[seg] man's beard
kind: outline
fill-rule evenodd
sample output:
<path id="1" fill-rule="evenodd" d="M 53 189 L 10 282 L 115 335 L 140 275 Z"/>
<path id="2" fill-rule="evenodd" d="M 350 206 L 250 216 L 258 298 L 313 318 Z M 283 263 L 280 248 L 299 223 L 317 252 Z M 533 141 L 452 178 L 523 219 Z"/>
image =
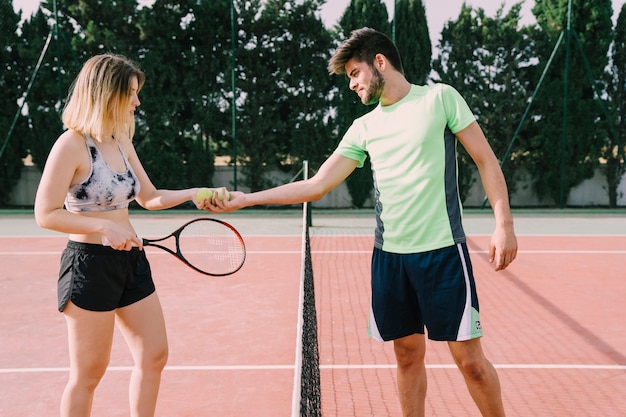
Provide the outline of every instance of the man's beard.
<path id="1" fill-rule="evenodd" d="M 380 72 L 376 68 L 372 66 L 373 74 L 372 80 L 369 87 L 366 91 L 366 95 L 362 101 L 364 105 L 370 105 L 378 103 L 383 92 L 385 84 L 385 81 Z"/>

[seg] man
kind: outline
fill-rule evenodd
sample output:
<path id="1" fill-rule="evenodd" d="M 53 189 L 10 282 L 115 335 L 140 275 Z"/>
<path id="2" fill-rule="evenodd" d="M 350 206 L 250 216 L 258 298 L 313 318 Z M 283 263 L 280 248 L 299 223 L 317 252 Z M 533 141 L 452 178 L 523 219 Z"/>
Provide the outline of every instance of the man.
<path id="1" fill-rule="evenodd" d="M 376 108 L 353 123 L 332 155 L 324 162 L 316 175 L 309 179 L 250 194 L 233 191 L 230 201 L 206 200 L 206 209 L 213 212 L 226 212 L 259 204 L 290 204 L 318 200 L 348 177 L 354 169 L 363 165 L 366 155 L 370 157 L 374 179 L 377 223 L 372 262 L 372 336 L 380 340 L 393 341 L 397 364 L 397 383 L 404 416 L 424 416 L 427 381 L 425 367 L 425 326 L 430 339 L 447 341 L 454 360 L 464 377 L 471 396 L 484 416 L 504 416 L 498 374 L 483 353 L 480 342 L 482 334 L 478 312 L 478 301 L 461 219 L 461 206 L 457 187 L 456 154 L 457 140 L 462 144 L 476 163 L 496 220 L 495 230 L 490 243 L 489 258 L 497 271 L 505 268 L 516 258 L 517 246 L 505 180 L 496 157 L 469 108 L 457 91 L 448 85 L 419 86 L 410 84 L 404 76 L 399 53 L 390 39 L 375 30 L 364 28 L 353 32 L 350 38 L 340 46 L 329 62 L 329 72 L 336 74 L 345 73 L 349 79 L 349 86 L 360 98 L 363 104 L 379 103 Z"/>

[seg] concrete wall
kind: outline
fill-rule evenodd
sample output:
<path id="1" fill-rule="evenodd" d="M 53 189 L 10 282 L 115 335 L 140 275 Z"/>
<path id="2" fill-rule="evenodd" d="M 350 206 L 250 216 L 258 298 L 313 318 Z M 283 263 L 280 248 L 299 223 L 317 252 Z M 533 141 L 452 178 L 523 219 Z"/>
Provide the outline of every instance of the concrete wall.
<path id="1" fill-rule="evenodd" d="M 37 189 L 41 176 L 41 171 L 37 166 L 31 165 L 27 165 L 22 168 L 21 176 L 18 182 L 9 195 L 9 204 L 16 206 L 33 206 Z"/>
<path id="2" fill-rule="evenodd" d="M 571 190 L 567 203 L 568 206 L 584 207 L 593 206 L 608 206 L 608 197 L 606 181 L 600 167 L 592 178 L 587 180 Z M 16 206 L 32 206 L 34 202 L 36 191 L 41 175 L 39 168 L 35 166 L 24 166 L 20 180 L 10 195 L 10 204 Z M 351 199 L 346 184 L 342 183 L 318 202 L 313 203 L 313 207 L 320 208 L 351 208 Z M 521 182 L 518 186 L 518 190 L 511 195 L 511 203 L 512 207 L 553 206 L 554 202 L 550 200 L 539 200 L 533 193 L 529 184 Z M 217 166 L 213 180 L 213 186 L 225 186 L 232 189 L 233 177 L 233 169 L 229 166 Z M 469 196 L 463 204 L 467 207 L 481 207 L 484 197 L 484 192 L 480 181 L 475 181 Z M 621 207 L 626 207 L 626 174 L 620 184 L 617 205 Z M 276 171 L 270 179 L 277 185 L 286 183 L 292 180 L 291 175 Z M 366 203 L 366 207 L 370 207 L 374 204 L 371 197 Z M 243 191 L 249 191 L 244 187 L 237 187 Z M 238 183 L 242 174 L 238 172 Z"/>
<path id="3" fill-rule="evenodd" d="M 566 202 L 566 206 L 575 207 L 584 207 L 605 206 L 609 205 L 608 189 L 606 179 L 603 173 L 603 167 L 596 168 L 594 176 L 571 189 L 568 198 Z M 554 206 L 560 204 L 549 198 L 539 199 L 534 193 L 531 185 L 529 181 L 519 181 L 516 191 L 511 194 L 511 207 L 527 207 Z M 473 185 L 470 194 L 464 203 L 465 207 L 470 207 L 481 206 L 485 197 L 484 191 L 478 179 Z M 626 207 L 626 173 L 622 178 L 618 190 L 617 206 Z"/>
<path id="4" fill-rule="evenodd" d="M 601 169 L 598 168 L 594 176 L 571 190 L 567 203 L 568 206 L 578 207 L 601 206 L 608 206 L 609 202 L 606 181 Z M 519 181 L 516 192 L 511 195 L 511 206 L 516 207 L 528 207 L 555 206 L 555 201 L 545 199 L 541 200 L 533 193 L 532 188 L 528 182 Z M 318 202 L 313 203 L 313 207 L 322 208 L 351 208 L 351 199 L 346 184 L 342 183 Z M 478 179 L 473 185 L 469 195 L 464 203 L 465 207 L 480 207 L 483 203 L 485 196 L 481 183 Z M 231 187 L 233 180 L 232 167 L 216 167 L 213 185 Z M 618 190 L 619 194 L 617 205 L 621 207 L 626 207 L 626 175 L 625 173 Z M 291 176 L 275 174 L 272 179 L 277 184 L 283 184 L 291 180 Z M 373 207 L 373 198 L 369 198 L 366 202 L 366 207 Z M 237 187 L 243 191 L 248 191 L 244 188 Z"/>

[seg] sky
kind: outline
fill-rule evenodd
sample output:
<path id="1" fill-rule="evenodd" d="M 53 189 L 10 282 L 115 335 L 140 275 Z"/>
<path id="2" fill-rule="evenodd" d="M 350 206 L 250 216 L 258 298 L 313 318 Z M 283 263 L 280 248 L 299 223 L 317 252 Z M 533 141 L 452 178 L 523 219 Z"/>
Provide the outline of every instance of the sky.
<path id="1" fill-rule="evenodd" d="M 488 16 L 494 16 L 499 7 L 504 4 L 505 13 L 509 10 L 512 5 L 523 0 L 422 0 L 425 7 L 431 40 L 434 49 L 439 40 L 439 35 L 445 23 L 451 19 L 456 19 L 464 2 L 470 6 L 483 8 Z M 322 9 L 322 19 L 328 27 L 333 26 L 338 20 L 350 2 L 350 0 L 328 0 Z M 38 7 L 40 0 L 13 0 L 14 8 L 23 10 L 24 15 L 31 15 Z M 531 12 L 534 0 L 525 0 L 521 13 L 523 25 L 534 22 L 534 17 Z M 612 0 L 614 14 L 613 19 L 615 24 L 619 11 L 626 0 Z M 387 7 L 390 17 L 393 17 L 394 0 L 383 0 Z"/>
<path id="2" fill-rule="evenodd" d="M 456 19 L 460 13 L 461 7 L 464 2 L 469 6 L 483 8 L 488 16 L 494 16 L 499 7 L 505 3 L 505 12 L 509 10 L 510 6 L 522 0 L 422 0 L 425 8 L 431 41 L 434 47 L 438 42 L 440 34 L 446 22 L 452 19 Z M 337 22 L 343 12 L 349 4 L 351 0 L 328 0 L 322 11 L 322 16 L 327 26 L 332 22 L 331 25 Z M 529 23 L 534 21 L 534 17 L 530 11 L 531 7 L 535 4 L 533 0 L 526 0 L 521 13 L 522 15 L 524 24 Z M 394 0 L 383 0 L 387 7 L 390 18 L 393 17 L 394 4 Z"/>

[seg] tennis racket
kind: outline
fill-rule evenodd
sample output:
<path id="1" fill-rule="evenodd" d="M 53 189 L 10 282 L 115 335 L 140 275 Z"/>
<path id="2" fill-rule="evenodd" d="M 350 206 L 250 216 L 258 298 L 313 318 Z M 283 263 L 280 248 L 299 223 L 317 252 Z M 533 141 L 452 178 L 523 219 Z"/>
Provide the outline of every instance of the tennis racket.
<path id="1" fill-rule="evenodd" d="M 243 239 L 237 230 L 229 224 L 223 221 L 211 218 L 197 218 L 186 223 L 168 235 L 161 238 L 151 239 L 142 238 L 143 246 L 153 246 L 161 249 L 173 255 L 194 270 L 203 274 L 213 276 L 223 276 L 230 275 L 236 272 L 243 266 L 246 256 L 246 251 Z M 161 244 L 170 239 L 174 239 L 174 249 Z"/>

